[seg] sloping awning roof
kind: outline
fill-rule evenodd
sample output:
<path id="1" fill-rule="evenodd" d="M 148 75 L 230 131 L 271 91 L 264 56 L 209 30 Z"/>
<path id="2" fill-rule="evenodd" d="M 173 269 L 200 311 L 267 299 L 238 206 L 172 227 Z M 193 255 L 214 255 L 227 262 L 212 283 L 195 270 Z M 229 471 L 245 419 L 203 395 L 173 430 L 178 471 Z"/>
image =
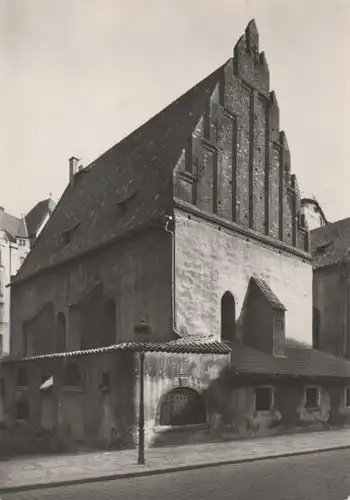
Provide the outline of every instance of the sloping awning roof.
<path id="1" fill-rule="evenodd" d="M 256 285 L 263 294 L 274 309 L 278 309 L 284 311 L 286 311 L 286 309 L 274 292 L 272 290 L 266 281 L 261 278 L 257 276 L 253 276 L 252 278 L 252 282 Z"/>
<path id="2" fill-rule="evenodd" d="M 19 359 L 7 358 L 6 362 L 23 361 L 32 361 L 48 359 L 54 359 L 72 357 L 95 355 L 118 351 L 147 352 L 180 353 L 205 354 L 228 354 L 232 351 L 227 344 L 210 338 L 206 341 L 202 337 L 198 338 L 189 336 L 190 337 L 182 338 L 168 342 L 141 342 L 137 341 L 120 343 L 105 347 L 84 350 L 70 351 L 39 355 Z"/>
<path id="3" fill-rule="evenodd" d="M 285 356 L 274 356 L 265 352 L 259 351 L 237 342 L 229 343 L 232 349 L 231 354 L 231 366 L 234 371 L 241 373 L 261 375 L 280 375 L 296 377 L 329 377 L 350 379 L 350 361 L 321 351 L 316 350 L 304 345 L 292 344 L 287 341 Z"/>

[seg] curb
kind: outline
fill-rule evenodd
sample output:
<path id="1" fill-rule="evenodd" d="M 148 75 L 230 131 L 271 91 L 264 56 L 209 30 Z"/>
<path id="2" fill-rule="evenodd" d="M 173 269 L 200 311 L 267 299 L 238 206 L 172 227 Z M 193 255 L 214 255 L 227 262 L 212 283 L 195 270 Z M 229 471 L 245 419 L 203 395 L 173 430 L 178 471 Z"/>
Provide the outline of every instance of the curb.
<path id="1" fill-rule="evenodd" d="M 215 462 L 209 462 L 190 465 L 181 465 L 169 467 L 162 469 L 153 469 L 137 471 L 125 473 L 120 473 L 104 475 L 97 477 L 82 478 L 35 484 L 5 487 L 0 489 L 0 494 L 14 492 L 33 490 L 46 489 L 58 487 L 101 482 L 112 480 L 134 478 L 146 476 L 150 476 L 192 470 L 197 470 L 205 468 L 246 463 L 283 458 L 313 454 L 339 450 L 350 449 L 350 444 L 346 445 L 342 445 L 325 448 L 308 450 L 297 452 L 282 453 L 274 455 L 270 455 L 260 456 L 243 459 L 228 459 Z"/>

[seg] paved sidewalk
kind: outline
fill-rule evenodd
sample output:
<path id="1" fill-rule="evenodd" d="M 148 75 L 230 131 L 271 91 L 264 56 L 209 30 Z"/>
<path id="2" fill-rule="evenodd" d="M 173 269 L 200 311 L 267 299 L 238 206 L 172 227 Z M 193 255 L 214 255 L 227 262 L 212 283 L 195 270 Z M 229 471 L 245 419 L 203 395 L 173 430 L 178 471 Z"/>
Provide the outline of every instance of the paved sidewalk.
<path id="1" fill-rule="evenodd" d="M 137 450 L 86 453 L 74 455 L 63 455 L 16 459 L 0 462 L 0 492 L 21 490 L 118 478 L 155 474 L 181 470 L 192 469 L 223 464 L 234 463 L 323 451 L 350 447 L 350 429 L 343 430 L 316 432 L 308 434 L 300 434 L 250 440 L 191 445 L 167 448 L 154 448 L 146 451 L 146 466 L 137 465 Z"/>

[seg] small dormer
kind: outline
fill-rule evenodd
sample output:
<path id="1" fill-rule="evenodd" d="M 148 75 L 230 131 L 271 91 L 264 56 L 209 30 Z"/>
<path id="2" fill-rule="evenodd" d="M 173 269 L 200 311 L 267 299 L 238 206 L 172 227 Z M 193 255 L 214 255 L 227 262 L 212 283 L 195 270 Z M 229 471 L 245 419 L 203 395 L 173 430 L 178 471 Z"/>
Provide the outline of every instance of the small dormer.
<path id="1" fill-rule="evenodd" d="M 280 356 L 285 354 L 285 313 L 286 309 L 265 280 L 254 276 L 250 281 L 244 308 L 243 329 L 243 342 L 253 348 L 266 352 L 275 356 Z"/>

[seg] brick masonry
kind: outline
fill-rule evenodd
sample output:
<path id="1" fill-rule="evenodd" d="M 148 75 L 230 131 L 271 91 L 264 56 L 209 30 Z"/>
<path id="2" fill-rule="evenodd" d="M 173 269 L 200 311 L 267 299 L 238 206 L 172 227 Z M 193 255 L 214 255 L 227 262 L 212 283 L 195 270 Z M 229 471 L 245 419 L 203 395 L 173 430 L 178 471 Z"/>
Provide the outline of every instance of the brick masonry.
<path id="1" fill-rule="evenodd" d="M 216 214 L 224 218 L 293 246 L 305 252 L 309 251 L 308 233 L 302 222 L 300 215 L 300 194 L 295 176 L 291 174 L 291 157 L 285 133 L 279 129 L 279 110 L 275 94 L 269 90 L 269 74 L 265 56 L 259 53 L 259 43 L 255 23 L 250 23 L 243 38 L 239 40 L 234 51 L 234 58 L 229 60 L 224 69 L 222 78 L 211 94 L 185 151 L 175 170 L 175 180 L 174 193 L 176 197 L 194 204 L 202 210 Z M 184 172 L 189 174 L 186 178 Z"/>

